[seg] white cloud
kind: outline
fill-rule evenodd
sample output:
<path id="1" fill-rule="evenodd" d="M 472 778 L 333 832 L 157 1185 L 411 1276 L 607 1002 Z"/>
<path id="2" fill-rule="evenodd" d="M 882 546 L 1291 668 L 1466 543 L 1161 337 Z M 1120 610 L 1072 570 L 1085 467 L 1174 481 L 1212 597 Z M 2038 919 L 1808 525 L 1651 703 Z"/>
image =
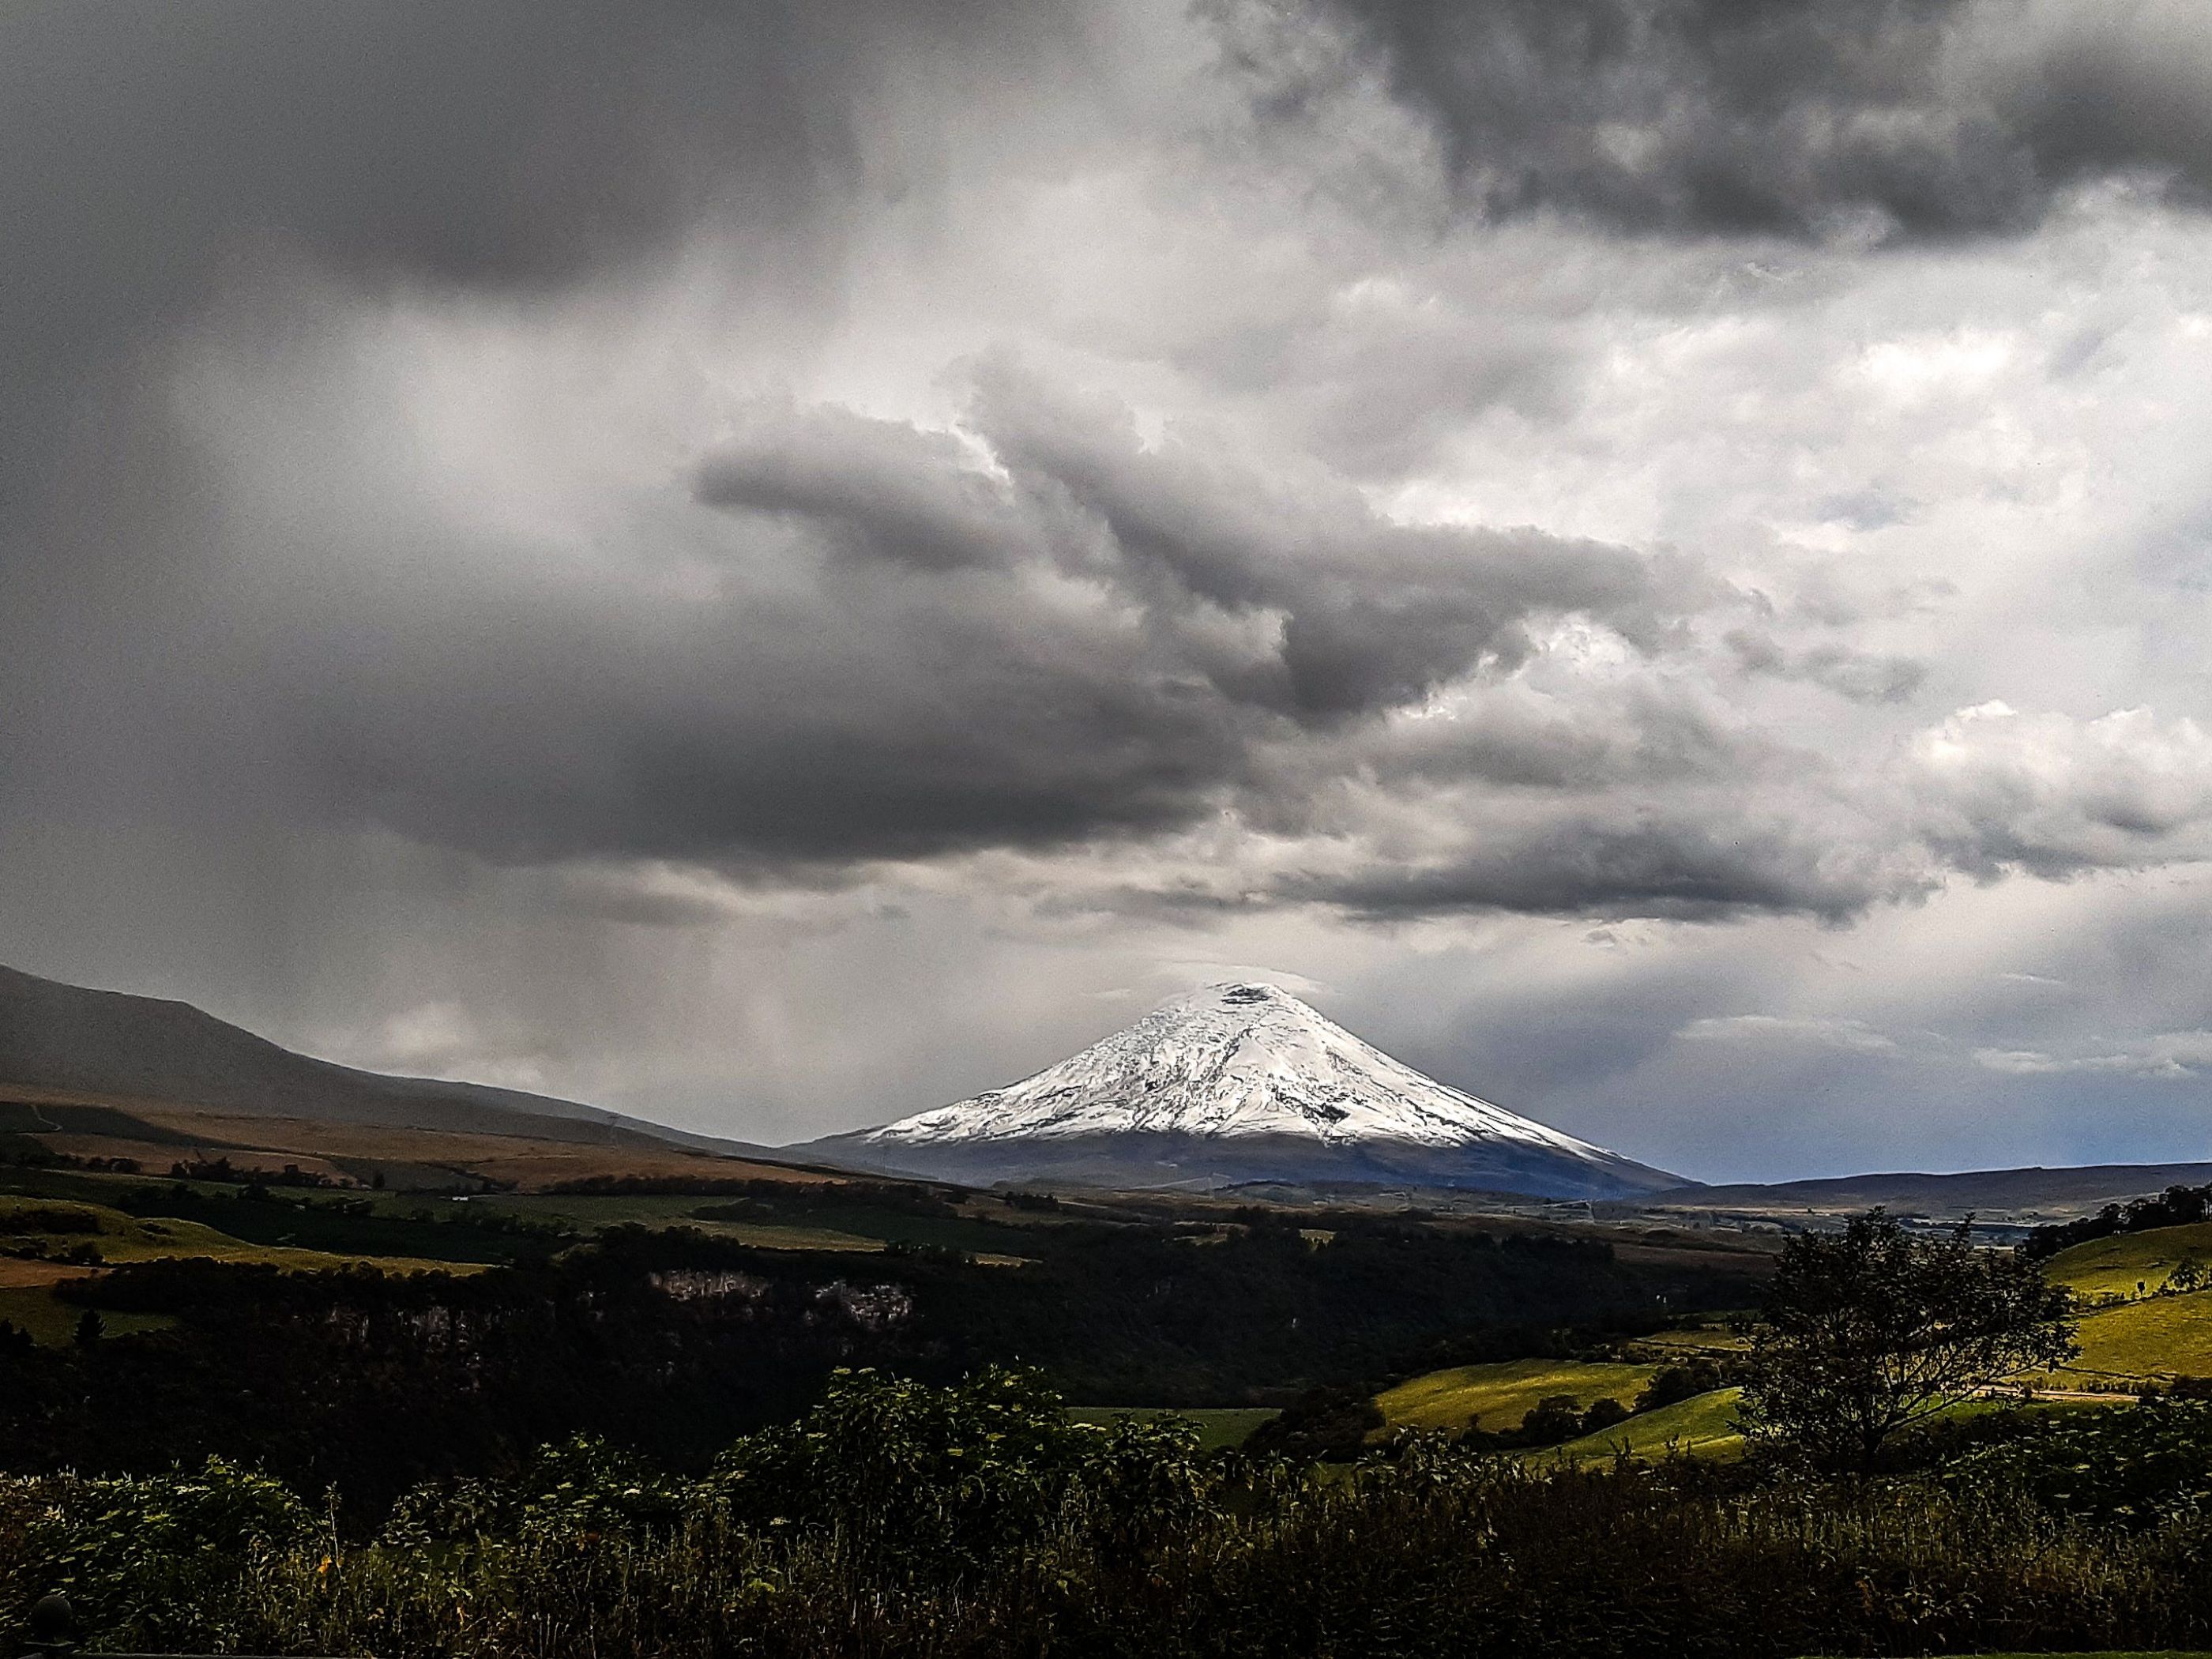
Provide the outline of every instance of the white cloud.
<path id="1" fill-rule="evenodd" d="M 1913 738 L 1910 750 L 1933 842 L 1969 870 L 1987 871 L 2010 865 L 2051 875 L 2086 868 L 2131 868 L 2212 857 L 2212 734 L 2187 715 L 2163 720 L 2148 707 L 2130 708 L 2085 721 L 2053 713 L 2023 714 L 2000 700 L 1966 708 Z"/>
<path id="2" fill-rule="evenodd" d="M 2016 1076 L 2031 1076 L 2106 1073 L 2145 1079 L 2179 1079 L 2198 1078 L 2212 1072 L 2212 1030 L 2158 1033 L 2115 1052 L 2056 1054 L 2033 1049 L 1977 1048 L 1972 1055 L 1976 1064 L 1988 1070 Z"/>
<path id="3" fill-rule="evenodd" d="M 1701 1018 L 1683 1026 L 1676 1035 L 1683 1041 L 1735 1044 L 1771 1044 L 1817 1048 L 1856 1054 L 1888 1054 L 1896 1052 L 1899 1045 L 1891 1037 L 1856 1019 L 1816 1016 L 1785 1016 L 1747 1014 Z"/>

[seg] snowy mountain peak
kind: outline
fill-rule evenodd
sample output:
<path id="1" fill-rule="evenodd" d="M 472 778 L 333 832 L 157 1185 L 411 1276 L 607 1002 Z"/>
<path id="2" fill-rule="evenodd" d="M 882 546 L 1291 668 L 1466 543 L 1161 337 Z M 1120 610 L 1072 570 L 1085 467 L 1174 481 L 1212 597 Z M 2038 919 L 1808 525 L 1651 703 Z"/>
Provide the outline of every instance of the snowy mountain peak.
<path id="1" fill-rule="evenodd" d="M 1215 984 L 1169 1002 L 1129 1027 L 1017 1084 L 909 1117 L 855 1138 L 862 1144 L 892 1148 L 1133 1133 L 1211 1137 L 1290 1137 L 1338 1146 L 1395 1145 L 1407 1147 L 1517 1146 L 1607 1164 L 1620 1161 L 1602 1150 L 1432 1079 L 1365 1043 L 1295 996 L 1262 981 Z"/>

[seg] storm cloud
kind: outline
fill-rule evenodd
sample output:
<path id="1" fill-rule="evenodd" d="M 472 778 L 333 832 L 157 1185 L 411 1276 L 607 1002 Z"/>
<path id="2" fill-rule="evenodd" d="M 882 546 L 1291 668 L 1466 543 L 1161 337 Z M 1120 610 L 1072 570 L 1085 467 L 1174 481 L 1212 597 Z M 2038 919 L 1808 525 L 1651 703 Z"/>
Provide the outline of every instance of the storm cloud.
<path id="1" fill-rule="evenodd" d="M 0 24 L 0 961 L 180 996 L 344 1059 L 514 1080 L 762 1139 L 884 1118 L 1006 1081 L 1195 977 L 1280 971 L 1407 1059 L 1658 1164 L 1721 1176 L 1870 1162 L 1898 1137 L 1960 1160 L 2003 1124 L 2020 1159 L 2179 1147 L 2202 1060 L 2212 819 L 2212 507 L 2201 460 L 2212 416 L 2212 28 L 2179 0 L 2081 9 L 2039 0 L 1281 0 L 572 4 L 124 7 L 38 0 Z M 2092 1133 L 2067 1112 L 2092 1083 L 2120 1102 Z"/>
<path id="2" fill-rule="evenodd" d="M 2203 104 L 2212 51 L 2186 5 L 2150 0 L 2087 13 L 2024 0 L 1321 0 L 1320 13 L 1343 27 L 1352 61 L 1377 59 L 1396 94 L 1435 125 L 1465 202 L 1492 217 L 1553 210 L 1644 234 L 1916 238 L 1994 234 L 2032 227 L 2067 186 L 2116 174 L 2138 173 L 2182 200 L 2202 201 L 2212 185 L 2212 131 Z M 1263 99 L 1285 118 L 1296 118 L 1330 84 L 1309 42 L 1288 52 L 1237 6 L 1222 7 Z"/>

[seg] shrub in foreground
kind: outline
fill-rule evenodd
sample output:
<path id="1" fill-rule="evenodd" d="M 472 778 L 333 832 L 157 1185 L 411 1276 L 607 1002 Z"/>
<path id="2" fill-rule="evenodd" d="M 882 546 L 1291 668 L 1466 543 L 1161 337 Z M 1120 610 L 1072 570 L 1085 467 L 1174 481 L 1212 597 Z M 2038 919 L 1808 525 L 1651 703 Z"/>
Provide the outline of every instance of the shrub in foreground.
<path id="1" fill-rule="evenodd" d="M 2080 1447 L 2027 1434 L 1976 1449 L 1936 1478 L 1829 1481 L 1688 1464 L 1565 1468 L 1415 1440 L 1345 1472 L 1321 1473 L 1273 1460 L 1199 1454 L 1187 1425 L 1073 1424 L 1033 1375 L 994 1370 L 952 1389 L 848 1373 L 801 1422 L 738 1441 L 705 1477 L 670 1479 L 586 1440 L 551 1448 L 510 1480 L 453 1482 L 409 1494 L 375 1537 L 343 1539 L 293 1495 L 228 1465 L 149 1480 L 0 1482 L 0 1613 L 11 1618 L 54 1583 L 82 1589 L 96 1644 L 478 1659 L 630 1659 L 630 1656 L 1721 1656 L 2201 1646 L 2212 1633 L 2212 1551 L 2193 1503 L 2212 1460 L 2160 1462 L 2156 1504 L 2082 1509 L 2037 1472 Z M 2145 1433 L 2203 1434 L 2198 1419 L 2170 1417 Z"/>

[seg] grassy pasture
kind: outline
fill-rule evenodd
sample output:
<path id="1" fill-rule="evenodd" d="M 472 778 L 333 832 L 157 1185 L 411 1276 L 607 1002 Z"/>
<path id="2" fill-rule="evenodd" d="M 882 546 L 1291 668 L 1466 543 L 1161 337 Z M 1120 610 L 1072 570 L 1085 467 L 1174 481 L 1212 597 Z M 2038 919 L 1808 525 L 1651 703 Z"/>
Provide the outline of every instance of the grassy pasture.
<path id="1" fill-rule="evenodd" d="M 202 1136 L 207 1157 L 226 1155 L 241 1167 L 249 1156 L 260 1166 L 320 1158 L 366 1186 L 376 1169 L 404 1167 L 438 1170 L 427 1185 L 465 1185 L 472 1176 L 533 1190 L 562 1182 L 608 1176 L 699 1180 L 764 1180 L 817 1182 L 824 1178 L 787 1168 L 677 1147 L 618 1141 L 602 1145 L 515 1136 L 164 1110 L 143 1109 L 137 1115 L 173 1133 Z"/>
<path id="2" fill-rule="evenodd" d="M 2084 1309 L 2077 1331 L 2082 1352 L 2073 1365 L 2033 1378 L 2038 1386 L 2077 1389 L 2185 1376 L 2212 1376 L 2212 1290 L 2173 1295 L 2136 1295 L 2139 1284 L 2154 1291 L 2185 1259 L 2212 1262 L 2212 1223 L 2155 1229 L 2086 1242 L 2060 1253 L 2045 1264 L 2045 1275 L 2087 1298 L 2126 1297 L 2124 1303 Z"/>
<path id="3" fill-rule="evenodd" d="M 1650 1460 L 1675 1454 L 1726 1459 L 1741 1455 L 1745 1442 L 1735 1416 L 1741 1389 L 1732 1388 L 1717 1390 L 1630 1418 L 1623 1423 L 1568 1443 L 1547 1455 L 1577 1462 L 1625 1455 Z"/>
<path id="4" fill-rule="evenodd" d="M 59 1298 L 54 1287 L 69 1279 L 94 1276 L 112 1265 L 168 1258 L 198 1258 L 242 1264 L 264 1264 L 301 1273 L 368 1265 L 394 1273 L 478 1271 L 473 1265 L 410 1257 L 350 1255 L 241 1241 L 198 1223 L 171 1218 L 136 1218 L 104 1206 L 72 1201 L 0 1195 L 0 1317 L 30 1333 L 41 1344 L 58 1345 L 70 1340 L 82 1310 Z M 125 1335 L 174 1323 L 165 1316 L 102 1312 L 107 1334 Z M 39 1250 L 51 1256 L 87 1243 L 100 1253 L 97 1264 L 33 1258 L 19 1252 Z"/>
<path id="5" fill-rule="evenodd" d="M 15 1091 L 0 1106 L 0 1132 L 27 1135 L 56 1152 L 79 1157 L 124 1157 L 137 1159 L 143 1174 L 159 1178 L 179 1159 L 227 1158 L 234 1168 L 276 1174 L 286 1164 L 367 1188 L 379 1173 L 390 1187 L 444 1190 L 487 1182 L 531 1191 L 583 1178 L 632 1176 L 690 1181 L 758 1180 L 807 1188 L 838 1178 L 826 1173 L 655 1142 L 640 1135 L 610 1130 L 605 1141 L 327 1121 L 198 1109 L 171 1103 Z"/>
<path id="6" fill-rule="evenodd" d="M 2082 1353 L 2069 1371 L 2054 1374 L 2063 1379 L 2070 1373 L 2100 1376 L 2158 1378 L 2179 1376 L 2212 1376 L 2212 1291 L 2181 1295 L 2148 1297 L 2089 1312 L 2081 1318 L 2078 1331 Z"/>
<path id="7" fill-rule="evenodd" d="M 1016 1265 L 1030 1258 L 1016 1252 L 1037 1230 L 1016 1224 L 992 1225 L 968 1215 L 913 1215 L 861 1200 L 842 1200 L 836 1186 L 790 1187 L 791 1196 L 756 1203 L 759 1215 L 726 1219 L 714 1212 L 744 1207 L 729 1195 L 493 1193 L 461 1195 L 414 1190 L 277 1188 L 270 1206 L 240 1205 L 235 1184 L 150 1179 L 145 1176 L 36 1169 L 8 1171 L 0 1202 L 86 1204 L 110 1211 L 128 1194 L 154 1188 L 208 1202 L 198 1215 L 188 1200 L 174 1218 L 147 1217 L 173 1228 L 232 1232 L 235 1244 L 278 1245 L 400 1262 L 415 1258 L 491 1264 L 531 1251 L 533 1235 L 488 1231 L 465 1224 L 489 1218 L 563 1224 L 583 1235 L 632 1224 L 654 1230 L 681 1226 L 758 1249 L 874 1253 L 891 1243 L 939 1245 L 969 1254 L 983 1265 Z"/>
<path id="8" fill-rule="evenodd" d="M 97 1205 L 0 1196 L 0 1249 L 29 1246 L 56 1251 L 80 1243 L 90 1243 L 106 1264 L 183 1257 L 270 1265 L 297 1272 L 367 1265 L 397 1272 L 468 1271 L 467 1265 L 415 1257 L 338 1253 L 243 1241 L 198 1222 L 173 1218 L 137 1218 Z M 91 1224 L 88 1231 L 40 1225 L 40 1218 L 58 1213 L 79 1218 Z"/>
<path id="9" fill-rule="evenodd" d="M 2046 1276 L 2085 1297 L 2136 1294 L 2139 1285 L 2154 1291 L 2185 1259 L 2194 1258 L 2212 1265 L 2212 1222 L 2159 1229 L 2086 1242 L 2057 1254 L 2045 1266 Z"/>
<path id="10" fill-rule="evenodd" d="M 1722 1325 L 1710 1324 L 1666 1329 L 1636 1340 L 1628 1349 L 1640 1357 L 1649 1357 L 1669 1363 L 1679 1363 L 1702 1357 L 1716 1357 L 1741 1353 L 1750 1346 L 1747 1338 Z"/>
<path id="11" fill-rule="evenodd" d="M 1518 1427 L 1524 1417 L 1545 1398 L 1565 1395 L 1583 1407 L 1607 1396 L 1629 1406 L 1658 1368 L 1651 1364 L 1583 1362 L 1538 1358 L 1450 1368 L 1414 1377 L 1376 1397 L 1386 1421 L 1382 1434 L 1399 1428 L 1456 1431 L 1472 1425 L 1491 1431 Z"/>
<path id="12" fill-rule="evenodd" d="M 878 1253 L 885 1247 L 883 1240 L 829 1228 L 766 1223 L 692 1222 L 681 1223 L 707 1234 L 764 1249 L 842 1251 L 858 1253 Z"/>
<path id="13" fill-rule="evenodd" d="M 53 1285 L 12 1285 L 0 1279 L 0 1318 L 28 1333 L 34 1341 L 45 1346 L 63 1346 L 72 1339 L 82 1311 L 78 1306 L 62 1301 L 54 1292 Z M 102 1310 L 103 1334 L 109 1337 L 125 1336 L 172 1327 L 177 1322 L 167 1314 L 127 1312 Z"/>

